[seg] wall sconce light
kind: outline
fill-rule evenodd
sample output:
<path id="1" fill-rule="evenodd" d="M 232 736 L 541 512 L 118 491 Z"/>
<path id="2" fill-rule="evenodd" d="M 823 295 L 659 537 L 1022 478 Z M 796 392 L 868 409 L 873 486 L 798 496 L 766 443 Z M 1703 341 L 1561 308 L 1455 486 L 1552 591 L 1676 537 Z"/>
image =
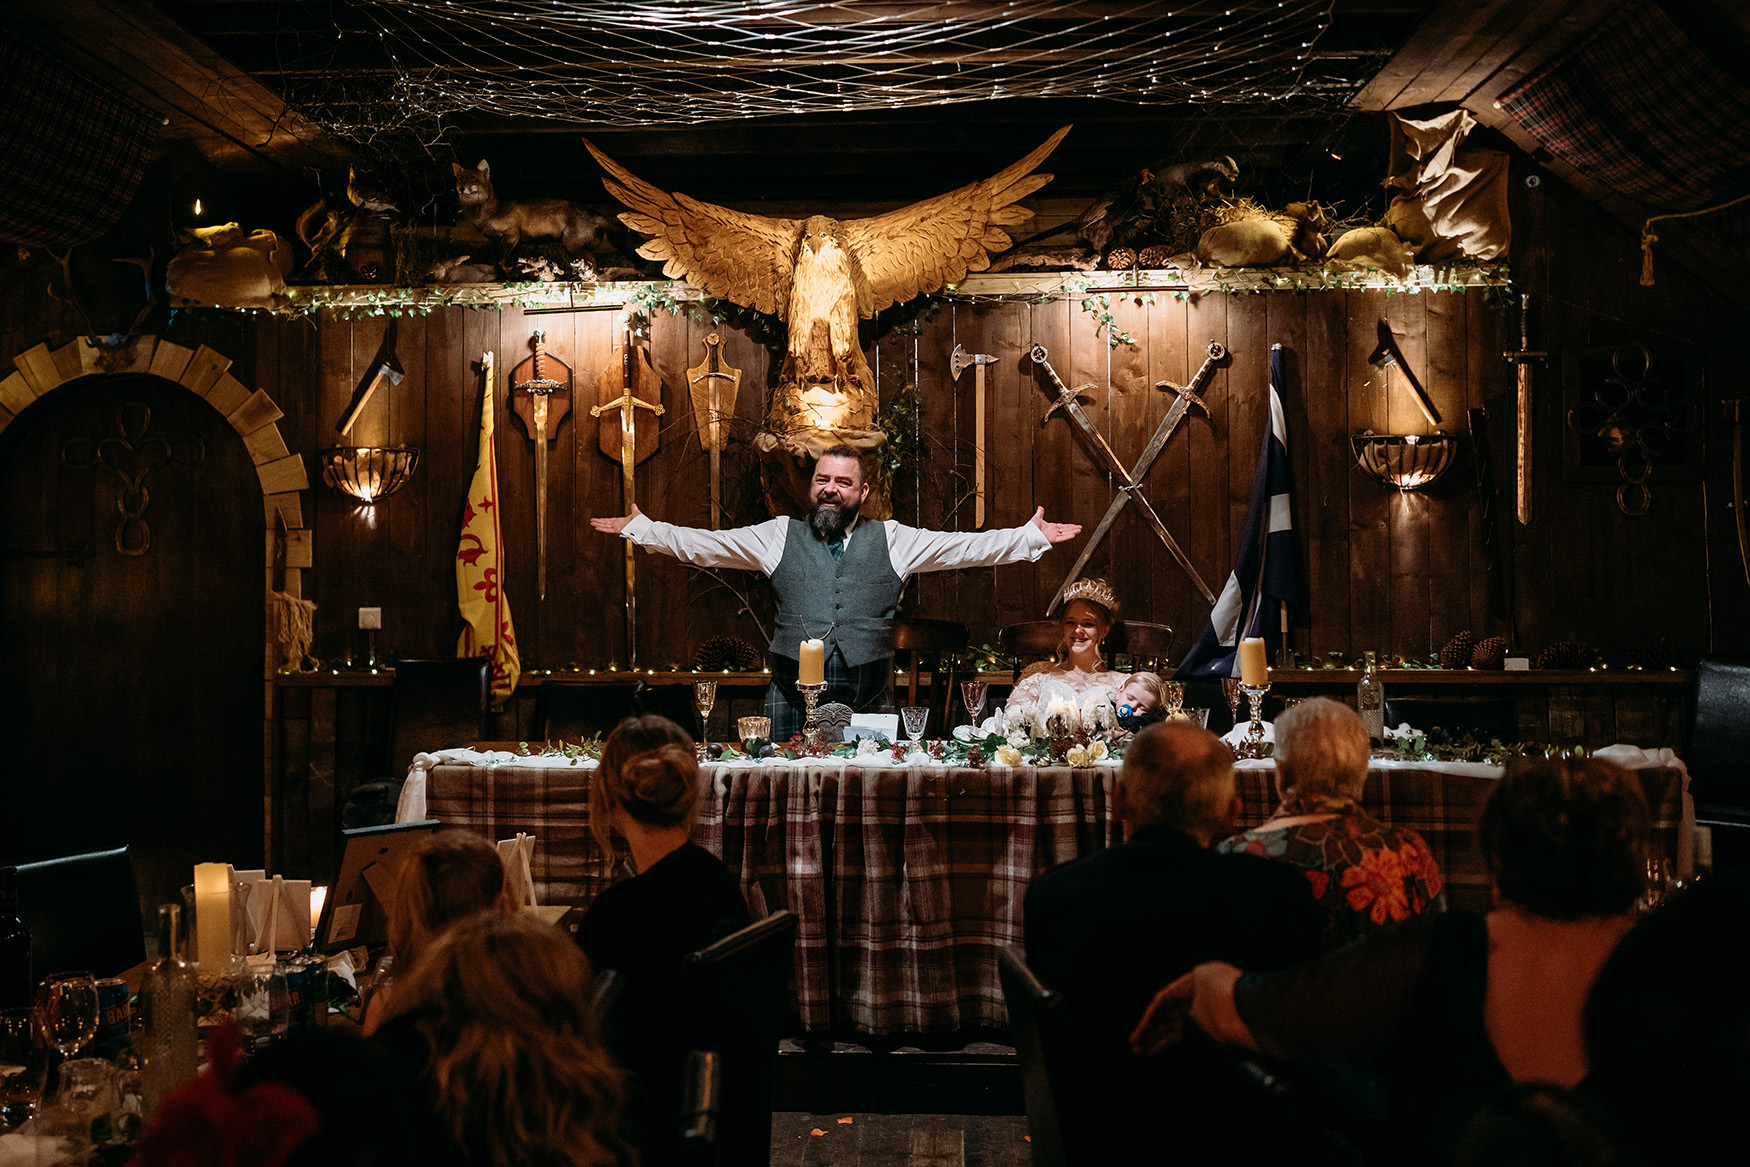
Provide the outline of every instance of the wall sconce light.
<path id="1" fill-rule="evenodd" d="M 363 504 L 371 504 L 396 492 L 407 483 L 419 461 L 420 449 L 413 447 L 337 447 L 321 450 L 318 456 L 325 482 Z"/>
<path id="2" fill-rule="evenodd" d="M 1352 451 L 1360 467 L 1383 485 L 1405 492 L 1421 489 L 1437 479 L 1451 466 L 1459 445 L 1457 436 L 1440 432 L 1428 435 L 1381 435 L 1368 430 L 1351 437 Z"/>

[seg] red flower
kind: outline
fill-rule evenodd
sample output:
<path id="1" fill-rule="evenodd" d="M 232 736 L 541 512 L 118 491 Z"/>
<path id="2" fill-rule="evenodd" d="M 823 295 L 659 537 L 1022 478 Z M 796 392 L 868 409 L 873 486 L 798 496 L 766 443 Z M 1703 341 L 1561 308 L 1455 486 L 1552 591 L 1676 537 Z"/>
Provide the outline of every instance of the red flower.
<path id="1" fill-rule="evenodd" d="M 236 1094 L 232 1088 L 239 1057 L 239 1039 L 235 1022 L 215 1030 L 210 1041 L 211 1063 L 209 1070 L 166 1098 L 151 1125 L 146 1130 L 128 1167 L 279 1167 L 319 1127 L 319 1115 L 297 1091 L 278 1083 L 262 1083 Z"/>
<path id="2" fill-rule="evenodd" d="M 1411 915 L 1405 885 L 1405 871 L 1397 853 L 1390 850 L 1370 850 L 1363 853 L 1361 861 L 1343 870 L 1341 884 L 1347 890 L 1346 899 L 1353 911 L 1368 911 L 1373 924 L 1382 925 L 1389 919 L 1402 921 Z"/>
<path id="3" fill-rule="evenodd" d="M 1442 886 L 1441 878 L 1431 850 L 1414 835 L 1405 835 L 1399 852 L 1400 860 L 1405 870 L 1410 876 L 1417 877 L 1423 882 L 1430 897 L 1438 896 Z"/>
<path id="4" fill-rule="evenodd" d="M 1312 889 L 1315 899 L 1322 900 L 1328 888 L 1329 876 L 1327 872 L 1316 870 L 1308 870 L 1306 874 Z"/>

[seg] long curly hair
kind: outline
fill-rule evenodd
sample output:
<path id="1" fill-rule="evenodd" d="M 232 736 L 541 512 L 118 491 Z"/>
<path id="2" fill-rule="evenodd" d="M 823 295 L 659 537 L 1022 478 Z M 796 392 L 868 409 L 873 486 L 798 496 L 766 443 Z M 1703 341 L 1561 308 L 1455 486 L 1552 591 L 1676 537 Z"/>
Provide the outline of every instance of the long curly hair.
<path id="1" fill-rule="evenodd" d="M 604 1048 L 590 1003 L 592 975 L 588 960 L 569 937 L 533 916 L 487 913 L 459 922 L 437 938 L 402 982 L 397 998 L 428 1046 L 427 1080 L 436 1114 L 458 1149 L 477 1167 L 516 1167 L 536 1163 L 558 1167 L 633 1167 L 637 1159 L 621 1132 L 624 1103 L 623 1076 Z"/>
<path id="2" fill-rule="evenodd" d="M 616 854 L 610 822 L 613 808 L 622 808 L 635 822 L 653 827 L 667 827 L 689 822 L 698 794 L 698 767 L 693 739 L 677 723 L 656 714 L 622 720 L 604 742 L 599 766 L 592 781 L 589 798 L 591 831 L 607 856 Z"/>

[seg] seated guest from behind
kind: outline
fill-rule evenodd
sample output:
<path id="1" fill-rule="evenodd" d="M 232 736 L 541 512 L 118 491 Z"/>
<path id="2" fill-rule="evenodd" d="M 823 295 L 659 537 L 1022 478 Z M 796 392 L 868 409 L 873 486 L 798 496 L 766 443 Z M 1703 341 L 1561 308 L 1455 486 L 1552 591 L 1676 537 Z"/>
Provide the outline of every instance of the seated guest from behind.
<path id="1" fill-rule="evenodd" d="M 1429 847 L 1414 830 L 1381 825 L 1359 807 L 1367 775 L 1371 745 L 1363 722 L 1353 708 L 1326 698 L 1311 698 L 1287 710 L 1274 721 L 1276 788 L 1280 804 L 1264 825 L 1218 842 L 1217 851 L 1261 856 L 1300 868 L 1322 907 L 1324 948 L 1329 951 L 1365 933 L 1443 908 L 1442 880 Z"/>
<path id="2" fill-rule="evenodd" d="M 699 780 L 695 749 L 691 737 L 671 720 L 655 715 L 623 720 L 606 739 L 590 791 L 591 830 L 610 858 L 624 846 L 638 874 L 604 889 L 593 901 L 577 930 L 577 941 L 598 972 L 615 969 L 623 980 L 610 1014 L 608 1040 L 631 1077 L 633 1123 L 647 1165 L 668 1162 L 674 1155 L 685 1058 L 690 1044 L 678 1010 L 684 956 L 750 923 L 750 916 L 737 879 L 716 856 L 689 840 Z"/>
<path id="3" fill-rule="evenodd" d="M 1115 810 L 1127 826 L 1127 842 L 1036 876 L 1024 897 L 1026 958 L 1045 984 L 1061 991 L 1080 1032 L 1087 1073 L 1078 1075 L 1083 1120 L 1072 1139 L 1087 1155 L 1118 1163 L 1138 1153 L 1157 1161 L 1161 1131 L 1146 1117 L 1170 1097 L 1175 1113 L 1206 1115 L 1213 1127 L 1238 1092 L 1220 1083 L 1206 1053 L 1190 1052 L 1172 1062 L 1149 1065 L 1127 1049 L 1128 1034 L 1164 974 L 1173 977 L 1208 959 L 1249 960 L 1271 968 L 1310 957 L 1318 952 L 1318 911 L 1304 880 L 1285 867 L 1247 856 L 1216 854 L 1209 844 L 1232 828 L 1238 808 L 1231 750 L 1211 733 L 1183 722 L 1148 726 L 1129 743 L 1115 790 Z M 1214 1142 L 1232 1147 L 1232 1132 L 1224 1132 Z M 1174 1132 L 1176 1153 L 1185 1151 Z"/>
<path id="4" fill-rule="evenodd" d="M 392 1002 L 396 978 L 453 922 L 483 911 L 511 911 L 504 869 L 496 848 L 481 836 L 465 830 L 446 830 L 432 834 L 411 849 L 398 878 L 387 921 L 388 952 L 378 965 L 366 999 L 363 1023 L 364 1032 L 369 1036 L 394 1009 Z"/>
<path id="5" fill-rule="evenodd" d="M 1460 911 L 1438 913 L 1407 927 L 1379 930 L 1305 965 L 1249 974 L 1228 963 L 1203 964 L 1166 986 L 1151 1003 L 1131 1040 L 1139 1051 L 1171 1049 L 1184 1031 L 1186 1015 L 1196 1028 L 1222 1042 L 1297 1062 L 1379 1068 L 1388 1094 L 1386 1128 L 1379 1140 L 1377 1162 L 1446 1163 L 1475 1112 L 1510 1085 L 1540 1082 L 1571 1089 L 1588 1074 L 1588 1054 L 1582 1026 L 1583 1008 L 1599 972 L 1633 922 L 1632 911 L 1644 886 L 1650 815 L 1638 778 L 1607 761 L 1516 759 L 1488 796 L 1477 828 L 1483 856 L 1493 882 L 1496 907 L 1483 917 Z"/>
<path id="6" fill-rule="evenodd" d="M 450 1167 L 632 1167 L 638 1160 L 623 1130 L 623 1077 L 601 1042 L 592 1005 L 592 977 L 588 962 L 567 935 L 531 914 L 482 913 L 452 926 L 403 973 L 396 991 L 396 1011 L 372 1039 L 394 1056 L 407 1097 L 398 1108 L 414 1115 L 406 1162 Z"/>

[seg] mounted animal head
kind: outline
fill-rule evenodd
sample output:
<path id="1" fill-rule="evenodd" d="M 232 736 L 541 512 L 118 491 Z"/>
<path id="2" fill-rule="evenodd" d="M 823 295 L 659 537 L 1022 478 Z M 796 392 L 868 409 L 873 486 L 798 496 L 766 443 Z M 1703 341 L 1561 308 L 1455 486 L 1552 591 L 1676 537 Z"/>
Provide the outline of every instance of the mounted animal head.
<path id="1" fill-rule="evenodd" d="M 491 205 L 496 202 L 495 191 L 491 180 L 488 162 L 483 159 L 471 170 L 453 162 L 458 201 L 464 210 Z"/>

